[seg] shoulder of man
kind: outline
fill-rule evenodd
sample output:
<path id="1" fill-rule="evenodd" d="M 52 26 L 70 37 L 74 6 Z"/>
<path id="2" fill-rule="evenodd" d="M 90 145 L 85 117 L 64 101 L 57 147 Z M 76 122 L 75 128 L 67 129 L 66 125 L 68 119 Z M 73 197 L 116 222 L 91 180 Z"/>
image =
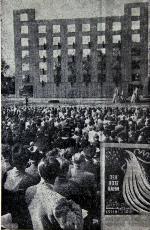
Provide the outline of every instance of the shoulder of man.
<path id="1" fill-rule="evenodd" d="M 26 202 L 28 206 L 29 206 L 35 195 L 37 190 L 37 186 L 35 185 L 33 186 L 32 186 L 28 188 L 27 189 L 25 195 Z"/>

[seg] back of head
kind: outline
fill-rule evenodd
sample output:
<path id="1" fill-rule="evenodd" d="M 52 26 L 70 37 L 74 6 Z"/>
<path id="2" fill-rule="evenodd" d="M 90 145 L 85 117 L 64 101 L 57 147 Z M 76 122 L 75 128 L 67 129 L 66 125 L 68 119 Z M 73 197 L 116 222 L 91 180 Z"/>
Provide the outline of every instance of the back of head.
<path id="1" fill-rule="evenodd" d="M 89 145 L 85 147 L 83 151 L 84 151 L 85 158 L 90 160 L 91 159 L 93 158 L 96 152 L 96 150 L 95 146 L 91 145 L 93 146 Z"/>
<path id="2" fill-rule="evenodd" d="M 11 150 L 9 146 L 10 145 L 2 144 L 2 154 L 5 159 L 10 159 L 11 155 Z"/>
<path id="3" fill-rule="evenodd" d="M 66 175 L 68 173 L 69 167 L 69 161 L 65 160 L 63 161 L 62 162 L 60 166 L 60 174 L 62 175 Z"/>
<path id="4" fill-rule="evenodd" d="M 46 157 L 48 158 L 49 157 L 57 157 L 58 153 L 58 150 L 56 149 L 52 149 L 54 150 L 51 150 L 46 153 Z"/>
<path id="5" fill-rule="evenodd" d="M 22 145 L 17 143 L 18 144 L 14 145 L 12 153 L 12 162 L 13 166 L 17 168 L 18 169 L 24 169 L 29 159 L 29 152 L 28 152 L 26 147 Z"/>
<path id="6" fill-rule="evenodd" d="M 60 169 L 60 165 L 57 159 L 53 157 L 47 157 L 43 159 L 42 159 L 38 166 L 39 173 L 42 178 L 47 182 L 50 183 L 53 179 L 54 181 L 56 177 L 59 173 Z"/>
<path id="7" fill-rule="evenodd" d="M 81 165 L 85 160 L 85 158 L 83 154 L 81 153 L 75 153 L 72 158 L 73 163 L 77 165 Z"/>
<path id="8" fill-rule="evenodd" d="M 37 149 L 35 152 L 31 152 L 30 155 L 30 160 L 33 161 L 36 166 L 37 166 L 40 161 L 42 158 L 43 153 L 42 155 Z"/>

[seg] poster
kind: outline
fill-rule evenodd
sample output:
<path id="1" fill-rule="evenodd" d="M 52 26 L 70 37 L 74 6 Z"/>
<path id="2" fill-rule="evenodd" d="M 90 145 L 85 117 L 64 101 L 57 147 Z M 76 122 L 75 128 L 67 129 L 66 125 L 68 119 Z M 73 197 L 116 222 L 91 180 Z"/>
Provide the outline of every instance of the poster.
<path id="1" fill-rule="evenodd" d="M 149 212 L 150 208 L 150 202 L 149 204 L 150 198 L 150 148 L 139 148 L 135 146 L 131 148 L 123 147 L 125 148 L 113 147 L 106 147 L 105 152 L 105 215 L 129 215 L 145 214 Z"/>

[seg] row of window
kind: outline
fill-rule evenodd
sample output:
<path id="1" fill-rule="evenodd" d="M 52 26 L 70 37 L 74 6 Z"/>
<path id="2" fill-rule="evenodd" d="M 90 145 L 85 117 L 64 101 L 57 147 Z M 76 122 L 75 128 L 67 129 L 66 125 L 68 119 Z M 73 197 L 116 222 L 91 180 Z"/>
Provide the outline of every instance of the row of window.
<path id="1" fill-rule="evenodd" d="M 140 29 L 140 21 L 138 20 L 136 21 L 132 21 L 131 25 L 131 29 L 133 30 L 137 30 Z M 121 23 L 119 22 L 113 22 L 113 25 L 112 30 L 115 31 L 120 31 L 121 29 Z M 97 26 L 97 31 L 105 31 L 105 23 L 98 23 Z M 82 31 L 85 32 L 89 32 L 90 30 L 90 24 L 82 24 Z M 28 32 L 28 26 L 26 25 L 22 25 L 21 28 L 21 34 L 28 34 L 29 30 Z M 40 25 L 38 28 L 38 32 L 41 33 L 46 33 L 46 25 Z M 60 33 L 60 25 L 53 25 L 53 33 Z M 68 32 L 75 32 L 75 24 L 70 25 L 66 26 L 68 27 Z"/>
<path id="2" fill-rule="evenodd" d="M 40 75 L 40 82 L 43 83 L 43 82 L 47 83 L 48 82 L 48 78 L 46 74 L 44 75 Z M 137 74 L 132 74 L 132 81 L 140 81 L 140 74 L 136 73 Z M 98 75 L 99 75 L 99 74 L 98 73 Z"/>
<path id="3" fill-rule="evenodd" d="M 46 73 L 47 69 L 47 62 L 41 62 L 43 61 L 39 62 L 39 69 L 40 69 L 42 74 L 44 75 Z M 55 64 L 58 64 L 58 57 L 62 58 L 61 57 L 61 53 L 59 49 L 59 52 L 57 52 L 53 53 L 54 63 L 54 70 L 55 68 Z M 140 65 L 140 60 L 133 60 L 132 63 L 132 68 L 135 69 L 135 68 L 138 69 Z M 84 49 L 83 52 L 83 58 L 91 57 L 90 56 L 90 49 Z M 23 63 L 22 66 L 22 71 L 29 71 L 29 63 Z M 105 54 L 106 51 L 104 47 L 103 49 L 99 49 L 97 50 L 99 55 L 97 56 L 100 57 L 104 57 L 106 56 L 101 56 L 101 54 Z M 115 47 L 113 50 L 113 56 L 117 56 L 119 55 L 120 57 L 120 50 L 117 50 Z M 69 57 L 73 57 L 75 54 L 75 50 L 70 50 L 70 53 L 68 53 Z M 102 58 L 98 59 L 101 60 L 101 59 Z M 73 60 L 72 58 L 71 60 Z M 84 58 L 83 60 L 85 60 Z"/>
<path id="4" fill-rule="evenodd" d="M 39 69 L 44 70 L 43 73 L 43 75 L 45 70 L 46 72 L 47 68 L 46 56 L 47 57 L 46 51 L 42 50 L 44 51 L 40 51 L 39 54 L 39 55 L 42 59 L 44 56 L 45 61 L 43 61 L 39 62 Z M 61 56 L 61 50 L 54 50 L 53 53 L 53 58 L 56 59 Z M 90 56 L 91 51 L 90 53 L 90 49 L 83 49 L 83 53 L 82 54 L 83 58 L 88 56 L 89 54 Z M 23 63 L 22 66 L 22 71 L 29 71 L 29 63 Z M 73 49 L 69 49 L 68 52 L 68 56 L 74 56 L 75 54 L 75 50 Z M 25 57 L 29 55 L 29 54 L 28 50 L 23 50 L 22 53 L 22 57 Z M 100 49 L 98 49 L 98 52 L 100 52 L 104 54 L 106 53 L 106 49 L 104 48 Z"/>
<path id="5" fill-rule="evenodd" d="M 46 62 L 47 56 L 47 51 L 45 50 L 39 50 L 39 56 L 42 60 L 43 58 L 43 62 Z M 57 50 L 53 50 L 53 57 L 56 58 L 59 56 L 61 56 L 61 50 L 59 49 L 55 49 Z M 90 54 L 91 50 L 88 48 L 82 50 L 82 56 L 85 57 Z M 113 47 L 113 56 L 117 56 L 120 55 L 120 48 L 115 47 L 114 49 Z M 22 56 L 23 60 L 24 58 L 28 58 L 29 56 L 29 50 L 22 50 Z M 75 55 L 76 50 L 74 49 L 68 49 L 68 55 Z M 137 49 L 137 52 L 136 50 L 134 51 L 135 48 L 132 48 L 132 55 L 136 55 L 134 56 L 140 55 L 140 54 Z M 106 52 L 106 48 L 100 48 L 96 50 L 99 51 L 103 53 L 104 55 Z M 137 42 L 137 37 L 136 40 Z"/>
<path id="6" fill-rule="evenodd" d="M 46 50 L 39 50 L 39 55 L 40 59 L 43 59 L 43 62 L 46 63 L 47 61 L 47 54 Z M 83 49 L 82 52 L 82 56 L 85 57 L 86 57 L 91 54 L 91 50 L 89 49 Z M 113 56 L 117 56 L 119 55 L 120 57 L 121 53 L 120 52 L 120 48 L 115 47 L 114 49 L 113 47 Z M 60 55 L 61 57 L 61 50 L 53 50 L 53 57 L 54 59 L 59 57 Z M 29 50 L 22 50 L 22 59 L 30 57 L 29 56 Z M 68 49 L 68 56 L 75 56 L 76 53 L 75 49 Z M 98 50 L 97 48 L 98 54 L 100 54 L 98 53 L 106 54 L 106 48 L 99 48 Z M 134 50 L 136 48 L 132 48 L 132 54 L 133 56 L 137 56 L 138 55 L 139 57 L 140 53 L 138 51 Z M 28 67 L 29 69 L 29 66 Z"/>
<path id="7" fill-rule="evenodd" d="M 46 50 L 39 50 L 39 56 L 42 60 L 43 58 L 45 63 L 46 62 L 47 54 Z M 22 50 L 22 56 L 23 60 L 24 58 L 28 58 L 29 56 L 29 50 Z M 56 58 L 61 55 L 61 50 L 53 50 L 53 57 Z M 82 51 L 83 57 L 85 57 L 90 54 L 90 49 L 83 49 L 83 53 Z M 68 49 L 68 55 L 75 55 L 75 49 Z M 106 53 L 106 49 L 104 48 L 100 48 L 102 49 L 97 49 L 100 51 L 104 54 Z"/>
<path id="8" fill-rule="evenodd" d="M 131 16 L 140 16 L 140 7 L 132 7 L 131 10 Z M 20 14 L 20 21 L 28 21 L 29 19 L 28 18 L 28 14 L 27 13 L 24 13 Z"/>
<path id="9" fill-rule="evenodd" d="M 43 82 L 46 83 L 48 82 L 48 77 L 45 73 L 45 75 L 40 75 L 40 82 L 43 83 Z M 138 73 L 134 74 L 132 74 L 132 81 L 140 81 L 140 74 Z M 26 76 L 23 76 L 23 81 L 27 80 L 26 81 L 28 84 L 30 81 L 30 79 L 26 80 Z"/>
<path id="10" fill-rule="evenodd" d="M 105 36 L 103 35 L 99 36 L 97 36 L 97 44 L 102 44 L 106 42 L 105 40 Z M 88 45 L 89 44 L 91 40 L 90 41 L 90 36 L 83 36 L 82 39 L 82 44 Z M 27 38 L 21 38 L 21 47 L 22 45 L 24 47 L 29 46 L 29 39 Z M 61 48 L 60 41 L 60 37 L 54 37 L 53 40 L 53 45 L 58 46 L 60 47 L 58 48 Z M 140 42 L 140 34 L 132 34 L 132 42 Z M 113 43 L 119 43 L 117 42 L 121 41 L 121 36 L 119 35 L 113 35 L 112 37 Z M 46 37 L 42 37 L 40 38 L 39 39 L 39 45 L 42 46 L 46 45 L 47 42 Z M 70 45 L 75 45 L 75 37 L 68 37 L 67 40 L 67 44 Z"/>

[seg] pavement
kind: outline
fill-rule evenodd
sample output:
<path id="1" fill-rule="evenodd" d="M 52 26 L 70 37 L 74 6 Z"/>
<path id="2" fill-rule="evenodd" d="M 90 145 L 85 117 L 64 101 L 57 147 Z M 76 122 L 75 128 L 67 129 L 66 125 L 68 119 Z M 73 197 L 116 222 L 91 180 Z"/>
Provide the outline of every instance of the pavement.
<path id="1" fill-rule="evenodd" d="M 141 99 L 140 103 L 131 104 L 129 101 L 125 103 L 112 103 L 112 98 L 28 98 L 29 103 L 27 104 L 30 106 L 49 106 L 47 107 L 54 106 L 96 106 L 102 106 L 121 107 L 127 107 L 134 106 L 138 107 L 143 106 L 149 107 L 150 103 L 150 100 L 146 99 Z M 11 105 L 14 104 L 22 106 L 25 105 L 25 98 L 7 97 L 2 97 L 1 100 L 1 102 L 3 106 L 7 105 Z"/>

